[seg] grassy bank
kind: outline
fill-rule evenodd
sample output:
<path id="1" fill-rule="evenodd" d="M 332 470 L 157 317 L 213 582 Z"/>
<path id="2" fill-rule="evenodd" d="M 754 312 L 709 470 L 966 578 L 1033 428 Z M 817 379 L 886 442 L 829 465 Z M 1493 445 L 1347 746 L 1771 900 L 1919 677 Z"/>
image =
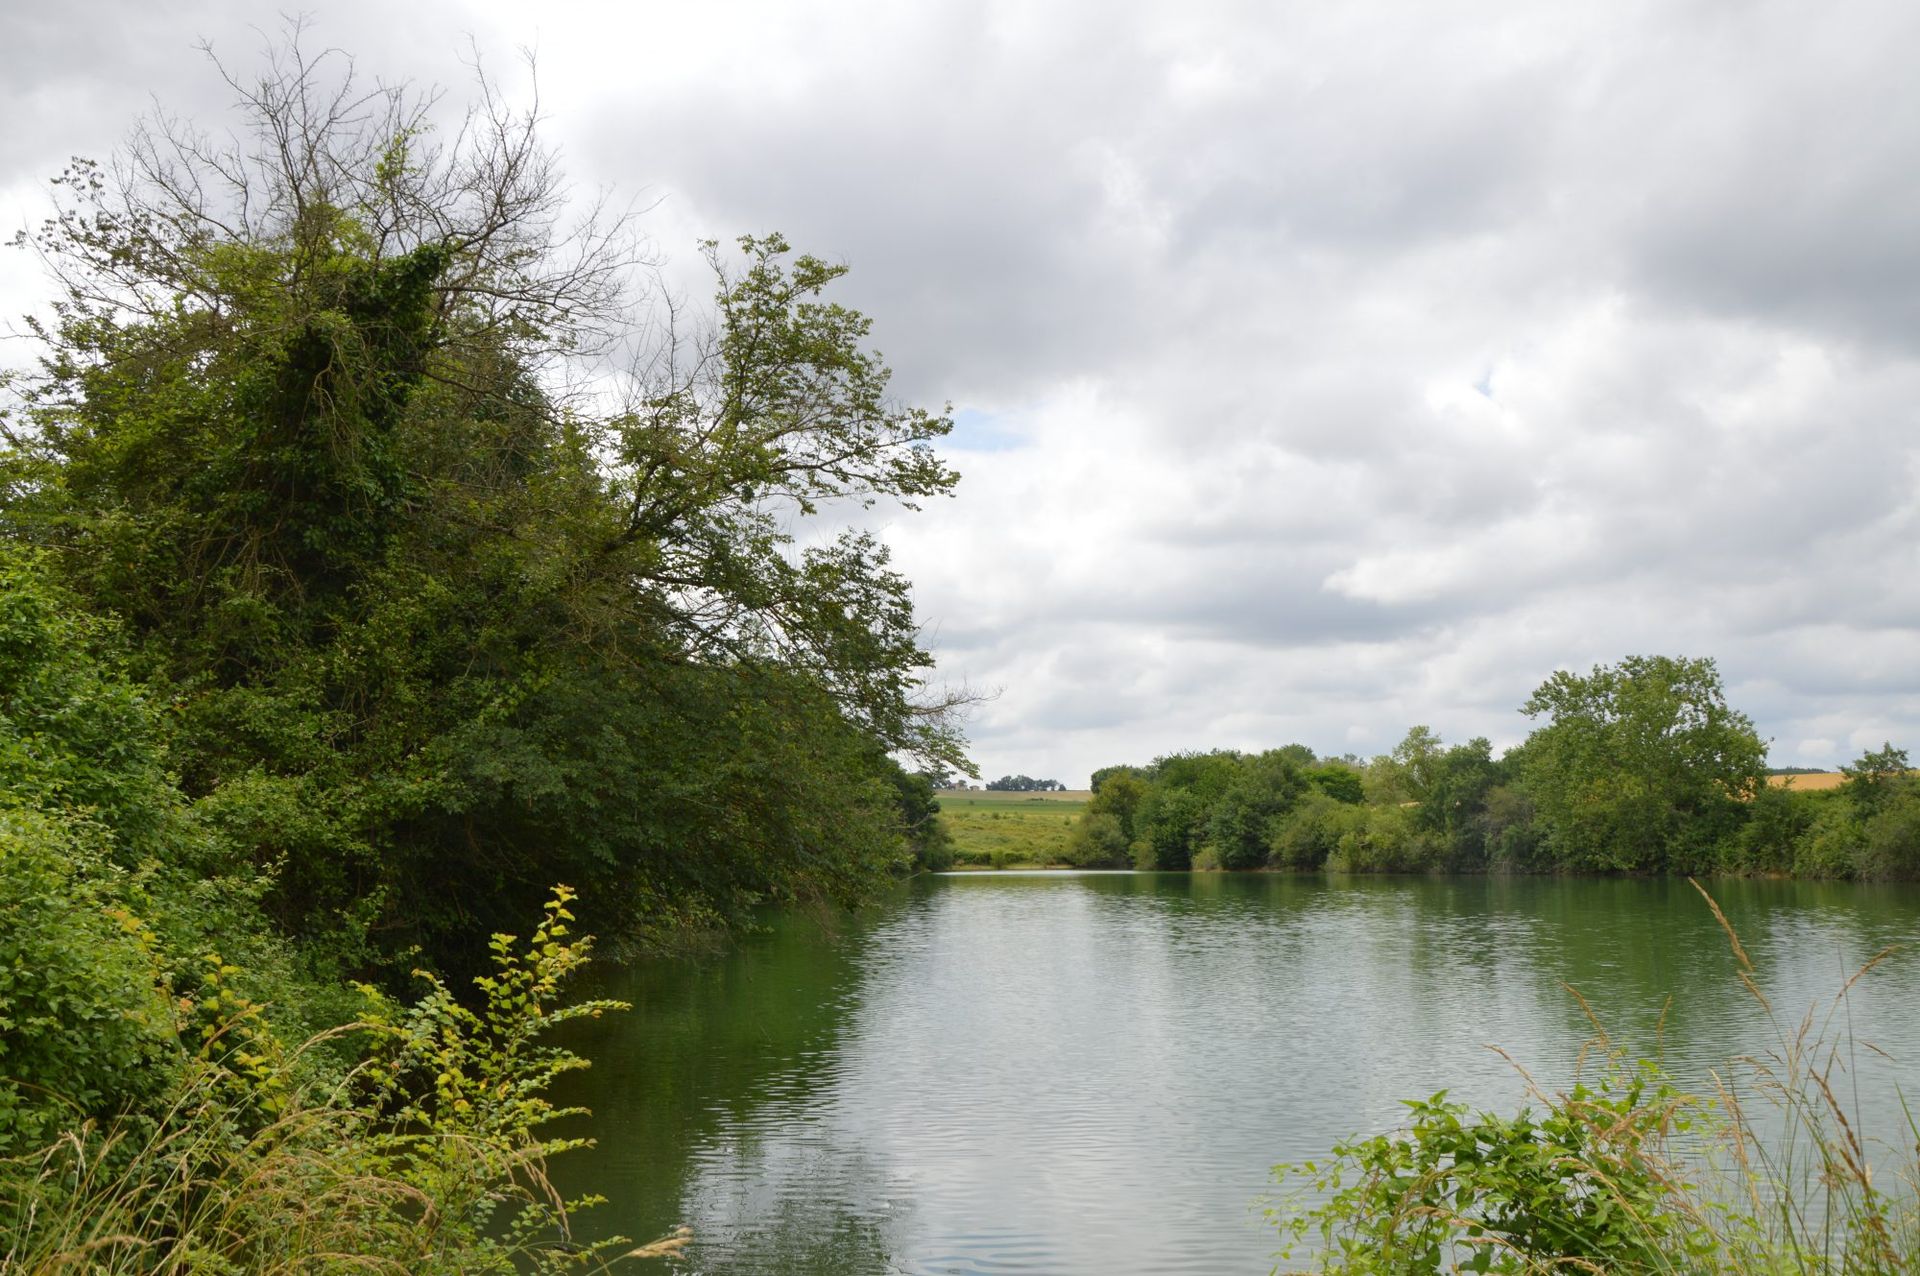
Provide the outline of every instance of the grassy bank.
<path id="1" fill-rule="evenodd" d="M 940 820 L 954 841 L 955 867 L 996 868 L 1053 866 L 1063 864 L 1069 834 L 1091 795 L 1085 791 L 1038 793 L 1010 793 L 979 791 L 947 792 L 940 793 Z"/>

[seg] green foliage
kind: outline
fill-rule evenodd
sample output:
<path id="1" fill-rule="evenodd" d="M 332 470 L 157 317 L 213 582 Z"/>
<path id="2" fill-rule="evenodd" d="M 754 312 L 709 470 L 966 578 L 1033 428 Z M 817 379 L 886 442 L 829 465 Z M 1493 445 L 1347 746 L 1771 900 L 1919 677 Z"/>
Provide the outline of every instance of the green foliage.
<path id="1" fill-rule="evenodd" d="M 950 427 L 946 415 L 894 402 L 865 317 L 826 295 L 845 269 L 793 251 L 777 234 L 705 246 L 716 290 L 709 324 L 668 330 L 632 401 L 600 413 L 557 394 L 556 364 L 621 316 L 619 234 L 561 234 L 561 181 L 528 122 L 500 118 L 444 151 L 406 146 L 422 108 L 399 89 L 373 95 L 386 110 L 328 111 L 315 68 L 294 58 L 293 82 L 267 78 L 232 154 L 193 148 L 123 185 L 82 163 L 59 184 L 63 201 L 36 240 L 67 286 L 0 468 L 0 541 L 51 549 L 42 561 L 85 610 L 120 618 L 133 670 L 171 710 L 165 762 L 195 804 L 221 870 L 257 878 L 275 923 L 349 966 L 401 969 L 416 950 L 455 967 L 483 960 L 475 937 L 525 914 L 555 877 L 582 883 L 599 928 L 648 943 L 678 926 L 731 924 L 768 899 L 862 900 L 890 873 L 940 850 L 927 820 L 901 813 L 890 754 L 962 764 L 946 701 L 931 697 L 907 586 L 877 538 L 854 529 L 803 548 L 791 528 L 850 504 L 915 506 L 956 481 L 931 447 Z M 116 729 L 129 708 L 45 665 L 41 682 L 0 685 L 0 696 L 80 705 L 62 730 L 75 766 L 35 770 L 70 803 L 106 808 L 129 842 L 161 771 L 137 776 L 115 757 L 145 737 Z M 28 650 L 42 624 L 27 600 L 0 614 L 0 645 Z M 0 770 L 24 746 L 0 733 Z"/>
<path id="2" fill-rule="evenodd" d="M 1877 798 L 1862 828 L 1861 844 L 1856 859 L 1858 876 L 1870 879 L 1912 879 L 1920 876 L 1920 788 L 1903 776 L 1899 784 Z"/>
<path id="3" fill-rule="evenodd" d="M 1768 784 L 1756 791 L 1748 809 L 1748 817 L 1733 840 L 1728 866 L 1742 871 L 1759 872 L 1787 872 L 1793 869 L 1796 848 L 1807 836 L 1815 820 L 1818 800 L 1814 795 L 1798 792 L 1789 787 Z"/>
<path id="4" fill-rule="evenodd" d="M 1332 761 L 1306 771 L 1306 778 L 1319 790 L 1334 800 L 1351 805 L 1358 805 L 1366 800 L 1364 779 L 1361 773 L 1342 762 Z"/>
<path id="5" fill-rule="evenodd" d="M 1428 761 L 1415 814 L 1417 825 L 1439 838 L 1451 863 L 1457 866 L 1483 866 L 1493 858 L 1491 839 L 1494 830 L 1488 809 L 1494 790 L 1507 778 L 1509 767 L 1492 756 L 1490 741 L 1483 737 L 1438 752 Z"/>
<path id="6" fill-rule="evenodd" d="M 1359 810 L 1342 833 L 1327 865 L 1334 869 L 1358 872 L 1415 872 L 1432 870 L 1443 866 L 1442 850 L 1437 841 L 1421 830 L 1410 808 L 1395 805 L 1366 807 Z"/>
<path id="7" fill-rule="evenodd" d="M 1746 716 L 1728 707 L 1713 661 L 1631 656 L 1616 666 L 1596 667 L 1587 678 L 1561 671 L 1540 686 L 1522 709 L 1530 717 L 1547 717 L 1522 750 L 1520 773 L 1556 863 L 1584 869 L 1644 871 L 1690 868 L 1740 825 L 1744 803 L 1763 785 L 1765 750 Z"/>
<path id="8" fill-rule="evenodd" d="M 1206 845 L 1213 807 L 1239 777 L 1243 760 L 1238 753 L 1224 751 L 1208 753 L 1179 753 L 1156 759 L 1148 771 L 1152 781 L 1134 809 L 1133 822 L 1136 842 L 1145 844 L 1152 869 L 1182 871 L 1190 867 L 1196 854 Z"/>
<path id="9" fill-rule="evenodd" d="M 1292 743 L 1273 751 L 1279 756 L 1304 771 L 1315 766 L 1318 760 L 1313 750 L 1304 744 Z"/>
<path id="10" fill-rule="evenodd" d="M 1920 788 L 1907 773 L 1901 750 L 1882 751 L 1897 763 L 1877 773 L 1861 766 L 1839 790 L 1801 792 L 1789 786 L 1768 786 L 1750 802 L 1747 820 L 1729 844 L 1726 865 L 1738 871 L 1787 873 L 1807 877 L 1913 880 L 1920 877 Z"/>
<path id="11" fill-rule="evenodd" d="M 609 1001 L 566 1002 L 563 985 L 587 958 L 588 945 L 569 936 L 571 893 L 559 887 L 527 944 L 495 936 L 492 973 L 475 981 L 480 1001 L 469 1008 L 432 978 L 425 998 L 405 1008 L 369 988 L 366 1020 L 336 1032 L 358 1039 L 360 1062 L 347 1076 L 317 1072 L 259 1028 L 259 1008 L 226 988 L 226 972 L 215 964 L 189 1012 L 199 1046 L 167 1098 L 139 1122 L 81 1126 L 0 1174 L 0 1243 L 23 1272 L 83 1271 L 100 1276 L 153 1272 L 280 1273 L 345 1270 L 445 1274 L 601 1270 L 623 1243 L 571 1244 L 568 1215 L 594 1201 L 562 1201 L 545 1176 L 546 1159 L 582 1144 L 544 1132 L 551 1120 L 571 1114 L 545 1097 L 553 1080 L 585 1062 L 541 1040 L 559 1024 L 622 1007 Z M 688 1243 L 684 1234 L 634 1253 L 663 1257 Z"/>
<path id="12" fill-rule="evenodd" d="M 0 807 L 64 812 L 112 833 L 108 846 L 118 862 L 130 865 L 159 852 L 177 800 L 165 774 L 151 710 L 139 690 L 107 663 L 115 635 L 112 626 L 87 616 L 51 581 L 40 558 L 17 547 L 0 543 Z"/>
<path id="13" fill-rule="evenodd" d="M 1318 1269 L 1326 1272 L 1396 1274 L 1448 1271 L 1516 1273 L 1561 1270 L 1640 1272 L 1672 1270 L 1715 1245 L 1710 1232 L 1685 1210 L 1675 1208 L 1689 1185 L 1675 1178 L 1666 1140 L 1693 1128 L 1695 1107 L 1644 1064 L 1639 1070 L 1611 1070 L 1593 1087 L 1582 1085 L 1512 1117 L 1475 1113 L 1440 1094 L 1407 1104 L 1411 1118 L 1404 1132 L 1339 1143 L 1328 1160 L 1279 1165 L 1274 1172 L 1280 1184 L 1299 1183 L 1323 1202 L 1307 1208 L 1278 1207 L 1268 1211 L 1291 1246 L 1310 1236 L 1319 1242 Z"/>
<path id="14" fill-rule="evenodd" d="M 953 839 L 955 865 L 967 867 L 1003 868 L 1075 864 L 1075 841 L 1082 804 L 1075 800 L 997 793 L 976 793 L 943 798 L 940 822 Z"/>
<path id="15" fill-rule="evenodd" d="M 244 120 L 227 143 L 159 116 L 112 170 L 81 160 L 57 181 L 54 214 L 33 237 L 59 285 L 34 374 L 12 378 L 0 486 L 0 1249 L 6 1270 L 513 1272 L 599 1262 L 595 1253 L 532 1240 L 565 1232 L 565 1208 L 543 1180 L 549 1083 L 581 1062 L 539 1042 L 546 1029 L 608 1006 L 564 1007 L 559 989 L 587 952 L 570 938 L 573 906 L 631 950 L 741 921 L 764 902 L 862 900 L 896 873 L 952 854 L 929 782 L 894 759 L 964 767 L 947 697 L 932 696 L 907 585 L 872 534 L 830 529 L 847 505 L 913 507 L 956 481 L 934 451 L 948 418 L 892 400 L 866 318 L 826 295 L 843 271 L 769 236 L 706 247 L 716 292 L 708 322 L 669 326 L 623 405 L 570 391 L 626 323 L 627 228 L 573 215 L 532 119 L 514 117 L 486 85 L 471 127 L 443 146 L 419 146 L 430 104 L 403 87 L 366 91 L 291 48 L 240 91 Z M 483 937 L 535 912 L 555 879 L 587 887 L 552 899 L 529 948 Z M 404 1007 L 390 995 L 415 964 L 430 970 L 426 998 Z M 367 1020 L 315 1035 L 352 1004 Z"/>
<path id="16" fill-rule="evenodd" d="M 1271 843 L 1282 822 L 1307 789 L 1307 782 L 1292 761 L 1274 751 L 1245 760 L 1236 776 L 1215 801 L 1208 819 L 1208 842 L 1219 867 L 1232 870 L 1258 868 L 1266 865 Z"/>
<path id="17" fill-rule="evenodd" d="M 30 810 L 0 810 L 0 1156 L 24 1152 L 51 1140 L 62 1129 L 86 1116 L 141 1107 L 165 1088 L 178 1057 L 173 1010 L 148 927 L 122 905 L 114 888 L 122 875 L 50 817 Z"/>
<path id="18" fill-rule="evenodd" d="M 1087 805 L 1088 815 L 1104 815 L 1113 817 L 1122 838 L 1130 844 L 1137 834 L 1135 817 L 1150 783 L 1132 768 L 1125 768 L 1107 776 L 1102 787 L 1093 793 Z"/>
<path id="19" fill-rule="evenodd" d="M 1825 801 L 1817 804 L 1811 820 L 1792 848 L 1792 870 L 1795 875 L 1818 878 L 1847 878 L 1854 875 L 1864 834 L 1857 812 L 1844 802 Z"/>
<path id="20" fill-rule="evenodd" d="M 1268 849 L 1272 867 L 1301 870 L 1319 869 L 1326 866 L 1347 835 L 1365 823 L 1366 813 L 1363 808 L 1335 799 L 1317 787 L 1305 796 L 1290 818 L 1273 830 Z"/>
<path id="21" fill-rule="evenodd" d="M 1390 754 L 1375 758 L 1366 768 L 1365 781 L 1369 800 L 1380 803 L 1424 802 L 1444 748 L 1439 737 L 1426 725 L 1415 725 Z"/>
<path id="22" fill-rule="evenodd" d="M 1119 816 L 1109 811 L 1090 810 L 1074 825 L 1062 856 L 1064 863 L 1081 868 L 1125 868 L 1131 865 L 1131 840 Z"/>
<path id="23" fill-rule="evenodd" d="M 1633 658 L 1584 678 L 1558 673 L 1529 700 L 1528 713 L 1552 715 L 1521 747 L 1497 758 L 1485 737 L 1448 747 L 1429 727 L 1414 726 L 1395 749 L 1360 768 L 1346 760 L 1319 762 L 1301 745 L 1250 755 L 1224 751 L 1170 755 L 1146 767 L 1108 767 L 1064 858 L 1072 864 L 1150 869 L 1332 869 L 1355 872 L 1568 871 L 1790 873 L 1800 877 L 1920 879 L 1920 780 L 1909 772 L 1905 752 L 1890 745 L 1861 757 L 1840 789 L 1808 792 L 1764 783 L 1761 746 L 1745 717 L 1726 706 L 1712 662 Z"/>
<path id="24" fill-rule="evenodd" d="M 1867 751 L 1851 765 L 1840 768 L 1847 779 L 1842 789 L 1851 801 L 1865 813 L 1870 813 L 1888 797 L 1911 783 L 1909 758 L 1906 750 L 1896 748 L 1888 741 L 1881 749 Z"/>
<path id="25" fill-rule="evenodd" d="M 1065 786 L 1056 780 L 1048 779 L 1037 779 L 1022 774 L 1004 776 L 986 783 L 985 790 L 1000 792 L 1041 792 L 1064 791 Z"/>
<path id="26" fill-rule="evenodd" d="M 1538 871 L 1552 867 L 1532 805 L 1525 792 L 1515 784 L 1500 784 L 1487 791 L 1483 810 L 1476 821 L 1489 867 L 1503 870 Z"/>
<path id="27" fill-rule="evenodd" d="M 900 822 L 910 848 L 915 871 L 939 872 L 950 868 L 954 862 L 955 848 L 951 833 L 939 817 L 941 805 L 935 795 L 935 777 L 926 772 L 908 772 L 896 763 L 892 769 Z"/>
<path id="28" fill-rule="evenodd" d="M 591 942 L 571 939 L 573 891 L 556 886 L 542 919 L 523 947 L 510 934 L 493 934 L 489 946 L 492 972 L 472 979 L 481 996 L 477 1008 L 462 1004 L 438 977 L 422 971 L 428 994 L 404 1012 L 376 989 L 364 987 L 371 1006 L 363 1021 L 377 1032 L 365 1069 L 366 1105 L 396 1132 L 381 1144 L 389 1164 L 406 1168 L 413 1179 L 443 1173 L 438 1146 L 452 1139 L 476 1139 L 510 1148 L 516 1157 L 532 1150 L 543 1156 L 581 1145 L 579 1140 L 545 1140 L 537 1134 L 547 1123 L 576 1110 L 555 1108 L 545 1093 L 562 1074 L 588 1066 L 586 1060 L 542 1040 L 562 1023 L 630 1008 L 624 1003 L 601 999 L 568 1004 L 562 1000 L 563 986 L 586 963 Z M 477 1197 L 469 1207 L 479 1211 L 486 1203 Z"/>
<path id="29" fill-rule="evenodd" d="M 1155 784 L 1142 800 L 1136 814 L 1137 841 L 1149 848 L 1149 867 L 1164 871 L 1181 871 L 1191 867 L 1195 853 L 1202 847 L 1210 816 L 1210 806 L 1206 797 L 1192 788 L 1176 784 Z"/>
<path id="30" fill-rule="evenodd" d="M 1085 808 L 1083 817 L 1073 827 L 1063 858 L 1070 865 L 1087 868 L 1126 868 L 1132 865 L 1132 846 L 1137 836 L 1135 821 L 1136 813 L 1148 789 L 1148 783 L 1135 767 L 1114 767 L 1095 773 L 1096 786 Z"/>
<path id="31" fill-rule="evenodd" d="M 1549 1095 L 1527 1081 L 1535 1104 L 1510 1117 L 1469 1111 L 1440 1094 L 1408 1103 L 1410 1123 L 1398 1132 L 1342 1141 L 1327 1158 L 1275 1166 L 1276 1179 L 1289 1190 L 1266 1214 L 1281 1234 L 1283 1262 L 1305 1247 L 1315 1271 L 1389 1276 L 1458 1272 L 1747 1275 L 1888 1276 L 1911 1271 L 1920 1251 L 1920 1157 L 1880 1165 L 1841 1098 L 1855 1043 L 1826 1035 L 1838 1023 L 1850 989 L 1892 954 L 1882 951 L 1846 980 L 1829 1006 L 1812 1008 L 1795 1027 L 1782 1022 L 1755 982 L 1753 964 L 1716 903 L 1700 891 L 1726 933 L 1741 987 L 1780 1035 L 1768 1050 L 1733 1062 L 1710 1101 L 1681 1094 L 1650 1061 L 1629 1069 L 1603 1032 L 1581 1046 L 1580 1058 L 1596 1050 L 1604 1065 L 1599 1081 Z M 1910 1118 L 1899 1138 L 1920 1149 L 1920 1130 Z"/>

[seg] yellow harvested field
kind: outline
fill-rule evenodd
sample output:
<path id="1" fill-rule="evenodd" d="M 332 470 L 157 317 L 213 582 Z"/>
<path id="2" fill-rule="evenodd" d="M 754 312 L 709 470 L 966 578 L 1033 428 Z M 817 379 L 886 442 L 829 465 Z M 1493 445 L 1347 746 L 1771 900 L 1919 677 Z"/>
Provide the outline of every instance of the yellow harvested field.
<path id="1" fill-rule="evenodd" d="M 1837 788 L 1845 782 L 1846 778 L 1844 774 L 1837 772 L 1770 775 L 1767 782 L 1772 786 L 1779 787 L 1789 785 L 1797 791 L 1811 791 Z"/>

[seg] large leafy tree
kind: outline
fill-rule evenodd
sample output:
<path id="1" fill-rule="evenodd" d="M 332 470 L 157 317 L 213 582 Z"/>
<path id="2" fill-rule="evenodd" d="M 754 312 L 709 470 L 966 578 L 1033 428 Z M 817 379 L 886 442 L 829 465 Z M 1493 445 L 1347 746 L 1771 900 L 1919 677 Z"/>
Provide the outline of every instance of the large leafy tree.
<path id="1" fill-rule="evenodd" d="M 1765 748 L 1748 717 L 1729 706 L 1713 660 L 1636 656 L 1612 666 L 1597 666 L 1587 677 L 1561 670 L 1541 685 L 1523 707 L 1524 714 L 1547 721 L 1530 735 L 1520 753 L 1520 775 L 1556 862 L 1573 867 L 1618 870 L 1684 869 L 1698 863 L 1741 822 L 1744 802 L 1764 783 Z"/>
<path id="2" fill-rule="evenodd" d="M 1286 818 L 1308 788 L 1307 781 L 1292 760 L 1278 749 L 1243 759 L 1240 771 L 1212 806 L 1207 834 L 1222 869 L 1247 869 L 1263 867 Z"/>
<path id="3" fill-rule="evenodd" d="M 461 125 L 436 133 L 436 102 L 395 87 L 363 91 L 338 56 L 307 59 L 294 44 L 252 82 L 233 77 L 243 118 L 236 141 L 220 143 L 164 118 L 138 132 L 116 165 L 77 164 L 58 181 L 57 213 L 30 239 L 63 285 L 42 336 L 46 359 L 10 414 L 0 490 L 0 534 L 38 546 L 85 602 L 124 620 L 139 670 L 175 707 L 174 767 L 240 865 L 273 877 L 271 903 L 292 929 L 331 927 L 365 959 L 423 942 L 442 952 L 526 912 L 556 878 L 591 887 L 606 927 L 721 921 L 758 900 L 808 894 L 855 898 L 904 854 L 890 753 L 964 766 L 946 698 L 930 697 L 907 585 L 870 534 L 832 528 L 841 509 L 944 495 L 956 478 L 932 450 L 948 418 L 894 402 L 865 317 L 825 297 L 842 269 L 794 252 L 778 235 L 707 246 L 717 303 L 703 319 L 672 311 L 644 360 L 602 376 L 633 327 L 637 254 L 627 218 L 573 210 L 529 111 L 515 113 L 485 82 Z"/>
<path id="4" fill-rule="evenodd" d="M 1195 854 L 1206 844 L 1212 808 L 1240 776 L 1243 759 L 1236 751 L 1216 751 L 1208 753 L 1184 752 L 1156 758 L 1149 768 L 1150 783 L 1133 813 L 1133 827 L 1147 854 L 1140 864 L 1163 870 L 1184 871 L 1190 867 Z"/>

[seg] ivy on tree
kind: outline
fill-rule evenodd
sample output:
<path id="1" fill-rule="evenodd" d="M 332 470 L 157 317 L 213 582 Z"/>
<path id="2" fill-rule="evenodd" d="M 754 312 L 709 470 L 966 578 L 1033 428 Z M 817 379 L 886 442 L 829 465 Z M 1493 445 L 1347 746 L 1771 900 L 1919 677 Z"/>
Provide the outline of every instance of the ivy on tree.
<path id="1" fill-rule="evenodd" d="M 124 621 L 135 671 L 174 707 L 170 759 L 190 797 L 250 870 L 268 878 L 267 905 L 293 933 L 330 933 L 352 962 L 376 962 L 420 943 L 448 959 L 480 960 L 467 940 L 525 917 L 556 879 L 581 885 L 596 927 L 644 939 L 659 928 L 722 923 L 767 898 L 859 898 L 907 857 L 896 756 L 964 768 L 951 697 L 933 693 L 906 582 L 872 534 L 830 528 L 849 505 L 916 504 L 950 492 L 956 477 L 933 450 L 948 416 L 893 401 L 867 318 L 827 297 L 844 268 L 795 252 L 776 234 L 705 246 L 716 298 L 703 317 L 668 306 L 650 355 L 619 376 L 592 380 L 636 327 L 644 260 L 631 218 L 573 204 L 530 108 L 514 110 L 485 79 L 459 127 L 442 129 L 436 100 L 399 87 L 364 88 L 337 54 L 309 59 L 295 44 L 253 82 L 229 74 L 243 121 L 231 143 L 164 116 L 144 126 L 113 165 L 77 163 L 58 181 L 56 214 L 27 239 L 61 283 L 38 374 L 21 383 L 0 465 L 0 535 L 39 548 L 84 605 Z"/>

